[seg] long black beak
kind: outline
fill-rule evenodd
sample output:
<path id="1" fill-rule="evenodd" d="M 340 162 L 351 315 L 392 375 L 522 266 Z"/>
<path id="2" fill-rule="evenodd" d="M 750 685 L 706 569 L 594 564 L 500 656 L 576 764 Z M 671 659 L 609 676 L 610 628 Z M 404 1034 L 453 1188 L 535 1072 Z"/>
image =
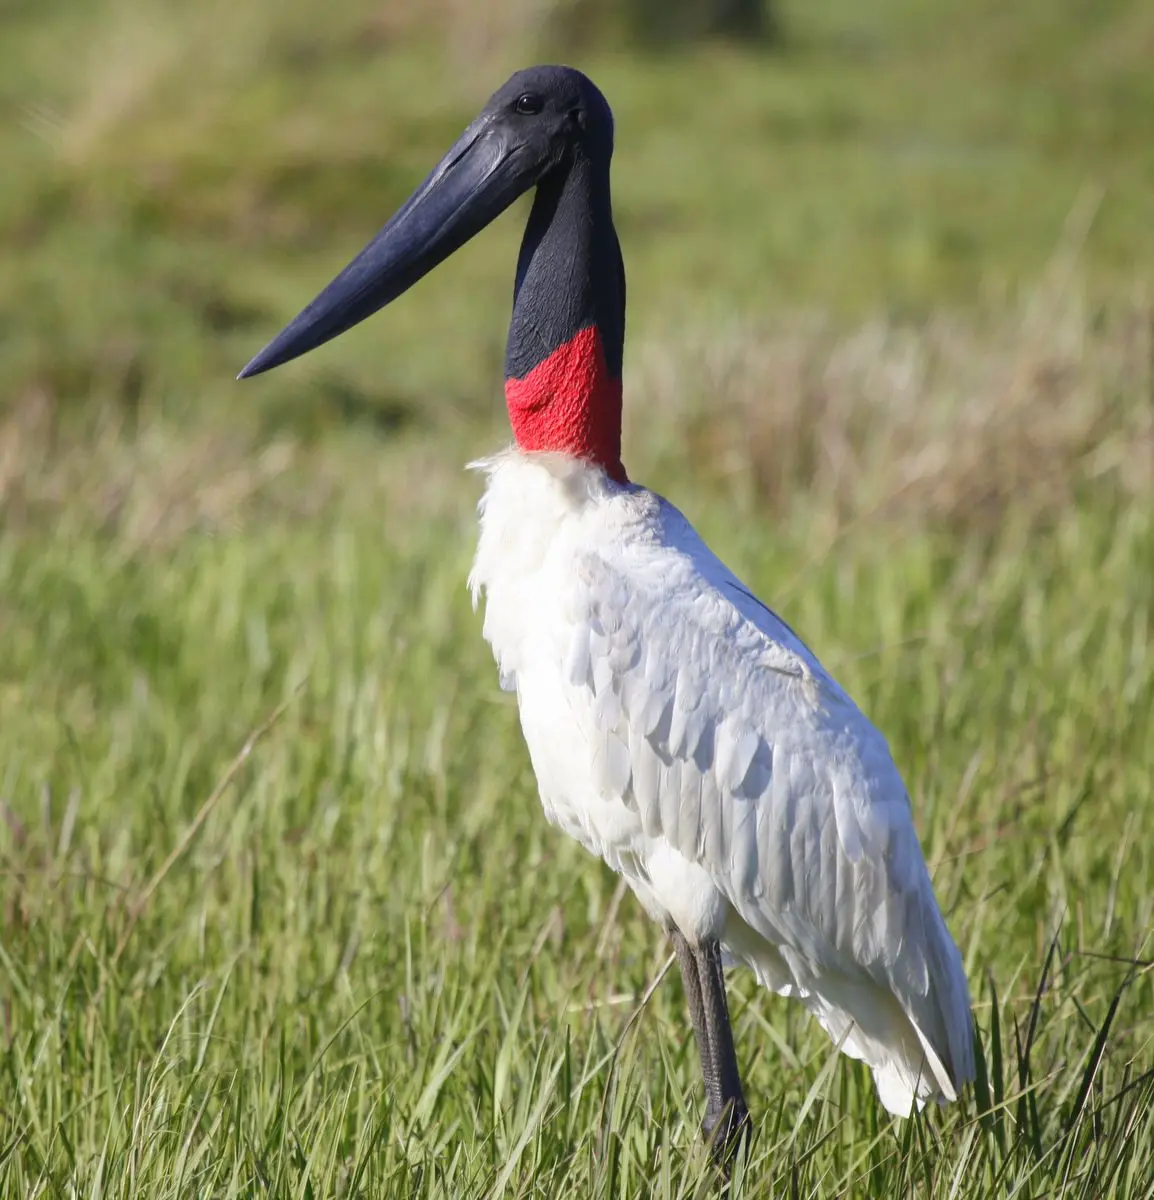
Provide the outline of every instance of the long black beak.
<path id="1" fill-rule="evenodd" d="M 486 114 L 474 121 L 417 190 L 348 266 L 287 326 L 246 365 L 237 378 L 254 376 L 294 359 L 340 335 L 398 297 L 504 211 L 538 180 L 544 166 L 540 157 L 502 121 Z"/>

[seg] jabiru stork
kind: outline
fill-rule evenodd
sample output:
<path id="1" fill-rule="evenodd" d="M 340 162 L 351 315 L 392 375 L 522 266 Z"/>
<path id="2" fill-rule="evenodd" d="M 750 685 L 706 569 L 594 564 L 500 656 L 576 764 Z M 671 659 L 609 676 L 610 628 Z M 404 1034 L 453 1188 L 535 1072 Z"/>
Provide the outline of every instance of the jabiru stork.
<path id="1" fill-rule="evenodd" d="M 517 264 L 505 363 L 505 396 L 514 439 L 512 447 L 474 464 L 487 478 L 470 586 L 505 689 L 513 690 L 546 817 L 617 871 L 674 944 L 700 1057 L 706 1100 L 703 1132 L 724 1161 L 750 1126 L 727 1008 L 723 963 L 745 963 L 766 988 L 804 1003 L 843 1052 L 868 1064 L 884 1108 L 903 1117 L 929 1100 L 952 1101 L 974 1073 L 973 1025 L 962 960 L 937 903 L 911 815 L 909 796 L 884 739 L 799 637 L 724 566 L 671 503 L 629 479 L 620 456 L 626 277 L 610 204 L 614 117 L 598 87 L 574 68 L 543 66 L 517 72 L 495 93 L 434 170 L 359 255 L 240 374 L 265 372 L 331 340 L 394 300 L 533 187 L 535 193 Z"/>

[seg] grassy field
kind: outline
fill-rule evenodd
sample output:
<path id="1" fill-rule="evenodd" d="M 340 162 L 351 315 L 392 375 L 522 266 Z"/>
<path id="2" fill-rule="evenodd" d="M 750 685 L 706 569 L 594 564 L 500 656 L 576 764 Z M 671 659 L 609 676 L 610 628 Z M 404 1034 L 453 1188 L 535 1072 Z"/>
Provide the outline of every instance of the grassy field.
<path id="1" fill-rule="evenodd" d="M 511 699 L 501 693 L 465 589 L 478 484 L 460 465 L 508 438 L 498 380 L 521 207 L 374 323 L 264 381 L 234 384 L 235 371 L 375 230 L 509 69 L 535 57 L 575 57 L 606 89 L 619 121 L 615 201 L 631 285 L 625 458 L 632 475 L 672 496 L 726 560 L 810 642 L 886 734 L 907 779 L 936 887 L 968 966 L 982 1051 L 980 1084 L 950 1109 L 890 1122 L 861 1067 L 839 1058 L 803 1013 L 733 975 L 730 1000 L 758 1136 L 730 1191 L 735 1196 L 1147 1197 L 1154 1177 L 1154 219 L 1154 18 L 1147 3 L 965 2 L 947 17 L 929 0 L 784 4 L 782 46 L 768 55 L 720 44 L 628 55 L 595 39 L 569 54 L 541 5 L 277 0 L 7 0 L 0 43 L 0 225 L 7 246 L 0 292 L 0 1196 L 703 1197 L 716 1186 L 696 1137 L 703 1098 L 681 990 L 661 937 L 607 871 L 543 822 Z"/>

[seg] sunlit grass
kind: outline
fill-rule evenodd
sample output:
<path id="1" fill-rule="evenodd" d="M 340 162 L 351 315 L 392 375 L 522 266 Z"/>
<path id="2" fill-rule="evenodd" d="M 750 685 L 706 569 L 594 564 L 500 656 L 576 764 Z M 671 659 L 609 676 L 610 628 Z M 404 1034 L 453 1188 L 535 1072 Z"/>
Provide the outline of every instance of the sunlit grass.
<path id="1" fill-rule="evenodd" d="M 234 384 L 235 369 L 376 229 L 507 68 L 535 53 L 487 9 L 345 1 L 318 19 L 315 4 L 55 3 L 15 4 L 0 49 L 5 175 L 0 212 L 11 253 L 0 291 L 0 1190 L 14 1196 L 704 1196 L 713 1182 L 697 1137 L 702 1103 L 695 1050 L 668 946 L 613 875 L 544 823 L 511 698 L 501 692 L 466 591 L 477 484 L 460 465 L 507 438 L 498 382 L 517 213 L 360 333 L 256 384 Z M 908 782 L 936 888 L 967 963 L 981 1045 L 980 1081 L 957 1105 L 902 1125 L 886 1118 L 861 1067 L 837 1056 L 803 1011 L 732 976 L 732 1011 L 757 1134 L 734 1195 L 1147 1196 L 1154 1171 L 1154 805 L 1154 650 L 1154 465 L 1148 199 L 1154 134 L 1144 5 L 966 5 L 946 23 L 937 5 L 891 2 L 865 8 L 785 5 L 785 48 L 766 58 L 722 46 L 654 58 L 587 52 L 619 115 L 615 198 L 631 282 L 626 463 L 683 507 L 717 551 L 804 635 L 886 734 Z"/>
<path id="2" fill-rule="evenodd" d="M 5 629 L 0 714 L 4 785 L 4 1056 L 11 1100 L 2 1109 L 8 1194 L 120 1194 L 131 1177 L 142 1194 L 518 1194 L 693 1195 L 707 1168 L 697 1145 L 700 1082 L 677 981 L 661 981 L 626 1036 L 626 1022 L 665 961 L 668 947 L 607 871 L 543 823 L 510 699 L 500 693 L 463 586 L 471 545 L 471 486 L 451 462 L 363 436 L 284 459 L 270 475 L 255 449 L 202 455 L 155 426 L 92 447 L 87 474 L 59 449 L 31 462 L 39 486 L 59 470 L 79 489 L 75 504 L 36 494 L 0 537 Z M 887 734 L 909 781 L 929 860 L 972 979 L 984 1056 L 983 1082 L 956 1107 L 902 1127 L 883 1117 L 864 1071 L 838 1058 L 802 1012 L 734 977 L 737 1039 L 760 1129 L 742 1194 L 790 1186 L 800 1195 L 842 1193 L 1143 1195 L 1154 1159 L 1150 1101 L 1152 858 L 1148 833 L 1154 665 L 1148 635 L 1154 556 L 1150 506 L 1102 483 L 1039 519 L 1030 505 L 950 532 L 933 518 L 872 511 L 841 518 L 821 482 L 790 519 L 726 500 L 695 470 L 679 497 L 721 552 L 810 639 Z"/>

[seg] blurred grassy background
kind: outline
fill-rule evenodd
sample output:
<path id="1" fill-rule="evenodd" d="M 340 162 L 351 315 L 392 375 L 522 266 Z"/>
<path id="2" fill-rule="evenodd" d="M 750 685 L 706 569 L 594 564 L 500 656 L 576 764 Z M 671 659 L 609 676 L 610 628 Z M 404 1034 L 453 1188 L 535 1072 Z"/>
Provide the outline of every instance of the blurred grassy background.
<path id="1" fill-rule="evenodd" d="M 994 1113 L 974 1098 L 909 1130 L 880 1119 L 866 1080 L 788 1007 L 735 981 L 739 1049 L 762 1130 L 746 1194 L 1144 1195 L 1154 1167 L 1151 1012 L 1154 524 L 1154 8 L 1140 0 L 791 2 L 775 5 L 761 40 L 704 34 L 696 0 L 669 8 L 573 3 L 368 0 L 5 0 L 0 18 L 0 802 L 0 1186 L 6 1195 L 687 1195 L 700 1184 L 698 1078 L 676 982 L 661 986 L 619 1056 L 622 1024 L 667 951 L 612 877 L 543 824 L 521 739 L 464 594 L 477 485 L 460 464 L 508 439 L 499 378 L 523 204 L 375 321 L 265 379 L 237 385 L 234 372 L 363 245 L 512 68 L 547 57 L 583 66 L 608 94 L 618 121 L 614 203 L 630 282 L 625 460 L 633 477 L 669 493 L 731 564 L 811 642 L 891 739 L 974 990 Z M 283 700 L 290 706 L 233 773 L 228 766 L 252 730 Z"/>
<path id="2" fill-rule="evenodd" d="M 385 219 L 507 72 L 538 57 L 567 57 L 573 27 L 598 29 L 596 3 L 556 14 L 539 0 L 487 5 L 340 0 L 319 16 L 314 3 L 209 0 L 196 6 L 153 0 L 8 0 L 0 62 L 3 162 L 0 220 L 9 252 L 0 284 L 0 393 L 11 398 L 38 388 L 63 407 L 111 402 L 189 417 L 223 404 L 233 420 L 271 407 L 267 420 L 289 429 L 370 411 L 388 423 L 436 421 L 440 411 L 499 414 L 495 386 L 521 209 L 414 292 L 394 313 L 286 375 L 237 391 L 230 380 L 251 349 L 309 298 Z M 1149 195 L 1154 187 L 1154 20 L 1141 2 L 952 5 L 889 0 L 870 6 L 827 1 L 780 6 L 781 37 L 762 53 L 719 40 L 647 54 L 587 35 L 574 61 L 602 83 L 619 120 L 614 196 L 630 280 L 630 348 L 677 327 L 812 307 L 849 318 L 885 313 L 917 320 L 939 306 L 1000 302 L 1037 282 L 1084 190 L 1101 197 L 1080 250 L 1079 275 L 1094 302 L 1136 282 L 1154 244 Z"/>

